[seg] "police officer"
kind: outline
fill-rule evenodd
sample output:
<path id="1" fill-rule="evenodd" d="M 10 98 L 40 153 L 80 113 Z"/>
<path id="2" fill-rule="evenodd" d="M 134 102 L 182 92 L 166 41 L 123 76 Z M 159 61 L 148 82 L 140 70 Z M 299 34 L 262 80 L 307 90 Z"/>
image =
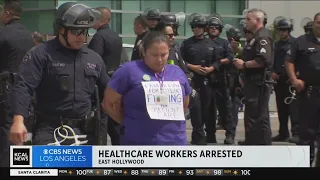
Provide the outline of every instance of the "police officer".
<path id="1" fill-rule="evenodd" d="M 289 141 L 293 143 L 297 143 L 298 139 L 298 117 L 296 105 L 296 101 L 289 102 L 287 97 L 291 97 L 290 88 L 289 80 L 284 67 L 284 60 L 287 52 L 292 44 L 296 39 L 290 35 L 293 29 L 293 25 L 290 19 L 285 18 L 278 21 L 275 27 L 279 35 L 280 39 L 275 45 L 274 63 L 272 76 L 273 80 L 277 81 L 277 82 L 274 88 L 276 97 L 277 109 L 279 120 L 279 124 L 280 126 L 278 135 L 272 138 L 273 141 L 286 141 L 291 140 Z M 289 139 L 290 136 L 288 128 L 288 119 L 290 116 L 291 126 L 292 138 Z"/>
<path id="2" fill-rule="evenodd" d="M 226 129 L 227 124 L 231 122 L 232 116 L 231 112 L 232 108 L 232 105 L 230 97 L 229 85 L 229 68 L 228 64 L 231 63 L 233 58 L 234 58 L 234 54 L 230 44 L 227 40 L 220 38 L 220 35 L 222 31 L 223 27 L 222 21 L 220 15 L 216 15 L 212 17 L 209 16 L 207 22 L 208 20 L 208 33 L 215 45 L 215 47 L 219 53 L 218 53 L 221 66 L 220 65 L 219 70 L 215 74 L 218 81 L 214 85 L 214 87 L 217 91 L 217 105 L 219 113 L 219 118 L 218 125 L 217 129 Z M 225 143 L 228 144 L 233 143 L 233 134 L 227 131 L 226 136 Z"/>
<path id="3" fill-rule="evenodd" d="M 227 137 L 225 141 L 226 144 L 233 144 L 234 142 L 234 138 L 236 134 L 236 129 L 238 122 L 238 116 L 239 108 L 241 103 L 242 95 L 241 91 L 241 87 L 239 83 L 239 75 L 238 71 L 235 66 L 231 63 L 228 65 L 229 75 L 229 81 L 230 93 L 232 105 L 231 118 L 228 118 L 229 122 L 227 122 L 226 127 Z M 226 32 L 227 38 L 229 42 L 231 45 L 232 49 L 235 54 L 234 55 L 235 58 L 241 58 L 242 51 L 242 47 L 240 42 L 241 34 L 241 33 L 240 29 L 234 27 L 230 27 Z"/>
<path id="4" fill-rule="evenodd" d="M 161 19 L 155 28 L 155 30 L 162 32 L 167 35 L 170 41 L 170 45 L 171 45 L 169 53 L 169 55 L 167 63 L 170 64 L 174 64 L 178 66 L 185 72 L 189 79 L 190 77 L 191 79 L 191 75 L 188 69 L 187 69 L 185 61 L 182 59 L 179 46 L 175 44 L 175 34 L 176 36 L 175 28 L 177 28 L 177 22 L 176 18 L 174 14 L 168 14 L 166 15 L 162 15 L 162 17 Z"/>
<path id="5" fill-rule="evenodd" d="M 18 1 L 4 1 L 2 9 L 0 13 L 0 23 L 2 27 L 0 27 L 0 94 L 0 157 L 1 161 L 0 163 L 0 167 L 4 166 L 7 167 L 9 166 L 9 142 L 8 138 L 10 126 L 13 118 L 8 117 L 8 110 L 10 107 L 10 99 L 8 99 L 9 94 L 13 77 L 11 73 L 16 73 L 26 52 L 33 47 L 33 40 L 30 31 L 22 24 L 20 20 L 20 16 L 22 12 L 22 4 Z"/>
<path id="6" fill-rule="evenodd" d="M 103 60 L 97 53 L 83 46 L 89 28 L 91 28 L 94 20 L 94 11 L 83 4 L 78 4 L 74 2 L 66 2 L 59 7 L 57 11 L 56 19 L 59 29 L 59 34 L 56 38 L 38 46 L 34 49 L 28 52 L 24 58 L 14 87 L 12 91 L 13 102 L 12 107 L 13 122 L 10 131 L 10 140 L 15 144 L 22 145 L 26 138 L 27 131 L 23 123 L 28 113 L 28 109 L 33 92 L 36 92 L 36 103 L 35 107 L 37 114 L 36 124 L 33 134 L 32 144 L 41 145 L 45 145 L 55 142 L 53 132 L 63 125 L 71 126 L 77 135 L 82 134 L 87 134 L 88 144 L 92 144 L 92 135 L 93 133 L 91 114 L 92 101 L 96 84 L 102 89 L 106 87 L 108 82 L 108 78 Z M 72 142 L 65 142 L 68 144 Z"/>
<path id="7" fill-rule="evenodd" d="M 205 32 L 207 24 L 206 18 L 199 14 L 193 13 L 189 18 L 189 23 L 192 29 L 194 35 L 191 37 L 183 41 L 180 48 L 182 57 L 186 62 L 188 68 L 194 75 L 192 79 L 192 85 L 196 92 L 192 94 L 193 98 L 190 104 L 190 108 L 191 122 L 193 127 L 192 138 L 192 144 L 201 145 L 209 143 L 216 143 L 215 129 L 216 117 L 216 111 L 214 99 L 214 93 L 212 88 L 210 84 L 211 79 L 210 74 L 214 71 L 219 68 L 219 63 L 216 58 L 214 46 L 213 42 L 210 38 L 205 38 Z M 204 124 L 206 125 L 205 134 L 204 129 Z"/>
<path id="8" fill-rule="evenodd" d="M 89 43 L 88 47 L 99 54 L 102 58 L 105 64 L 107 73 L 111 77 L 120 64 L 122 50 L 122 41 L 118 33 L 112 30 L 109 25 L 111 18 L 111 12 L 109 8 L 103 7 L 99 7 L 95 9 L 101 13 L 101 16 L 97 19 L 96 24 L 92 27 L 97 31 Z M 108 129 L 108 133 L 111 139 L 112 145 L 120 145 L 120 125 L 111 118 L 104 115 L 103 119 L 107 119 L 107 127 L 103 127 Z M 103 135 L 104 140 L 106 144 L 106 139 L 107 135 Z M 105 126 L 105 122 L 101 125 Z"/>
<path id="9" fill-rule="evenodd" d="M 135 42 L 134 47 L 132 52 L 131 61 L 134 60 L 139 60 L 143 57 L 141 57 L 140 49 L 142 44 L 141 44 L 143 39 L 148 32 L 149 28 L 148 27 L 147 21 L 145 17 L 146 16 L 140 15 L 136 17 L 134 21 L 134 26 L 133 28 L 134 32 L 137 36 Z"/>
<path id="10" fill-rule="evenodd" d="M 271 131 L 268 105 L 271 92 L 271 88 L 270 84 L 271 78 L 271 72 L 270 70 L 273 65 L 273 42 L 270 31 L 266 30 L 263 23 L 264 19 L 264 11 L 257 9 L 250 9 L 246 16 L 246 25 L 248 29 L 254 33 L 254 37 L 249 43 L 243 51 L 243 59 L 239 59 L 235 58 L 233 61 L 238 70 L 244 71 L 244 76 L 242 76 L 243 86 L 243 93 L 245 97 L 245 115 L 244 119 L 245 125 L 245 144 L 250 145 L 271 145 Z"/>
<path id="11" fill-rule="evenodd" d="M 144 15 L 147 20 L 147 22 L 148 26 L 151 31 L 155 30 L 156 25 L 158 24 L 161 18 L 161 12 L 157 9 L 153 8 L 149 8 L 147 9 L 146 9 L 143 15 Z"/>
<path id="12" fill-rule="evenodd" d="M 309 23 L 308 21 L 304 27 L 304 30 L 306 34 L 308 34 L 312 33 L 312 27 L 313 21 L 309 21 Z"/>
<path id="13" fill-rule="evenodd" d="M 316 132 L 319 130 L 320 124 L 318 112 L 320 107 L 319 108 L 320 93 L 320 85 L 319 81 L 320 75 L 320 67 L 319 63 L 320 55 L 320 44 L 318 39 L 320 38 L 320 13 L 318 13 L 314 16 L 313 27 L 313 33 L 309 34 L 305 34 L 297 38 L 297 40 L 291 45 L 291 49 L 287 53 L 287 57 L 285 65 L 290 81 L 295 88 L 299 95 L 299 121 L 300 119 L 299 128 L 300 132 L 299 139 L 299 145 L 310 145 L 310 165 L 315 158 L 315 149 L 314 142 L 316 139 Z M 320 149 L 318 148 L 317 156 L 316 161 L 316 166 L 320 168 Z M 299 69 L 299 76 L 296 75 L 295 69 Z"/>

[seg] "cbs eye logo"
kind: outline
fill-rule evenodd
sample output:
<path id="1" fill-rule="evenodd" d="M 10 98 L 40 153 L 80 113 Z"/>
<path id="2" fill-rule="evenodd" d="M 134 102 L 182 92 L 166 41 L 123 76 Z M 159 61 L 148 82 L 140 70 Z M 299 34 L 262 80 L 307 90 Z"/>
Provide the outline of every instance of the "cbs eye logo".
<path id="1" fill-rule="evenodd" d="M 30 165 L 30 149 L 26 148 L 15 148 L 17 149 L 13 149 L 13 165 Z"/>

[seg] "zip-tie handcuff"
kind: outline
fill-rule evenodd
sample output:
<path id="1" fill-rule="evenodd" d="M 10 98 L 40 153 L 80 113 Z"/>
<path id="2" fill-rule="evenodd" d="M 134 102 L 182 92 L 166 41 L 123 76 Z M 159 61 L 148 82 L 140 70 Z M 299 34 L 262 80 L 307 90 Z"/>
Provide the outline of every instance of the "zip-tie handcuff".
<path id="1" fill-rule="evenodd" d="M 295 95 L 296 97 L 296 91 L 292 85 L 290 86 L 289 87 L 289 91 L 292 96 L 288 97 L 285 98 L 284 101 L 285 104 L 290 104 L 294 101 L 292 100 L 296 100 Z"/>
<path id="2" fill-rule="evenodd" d="M 65 125 L 61 125 L 61 126 L 55 129 L 54 132 L 54 138 L 55 142 L 53 143 L 49 143 L 48 145 L 56 146 L 60 146 L 62 142 L 63 142 L 68 139 L 74 139 L 74 143 L 69 146 L 76 146 L 85 144 L 89 141 L 87 140 L 81 141 L 78 139 L 82 139 L 87 137 L 87 135 L 76 135 L 76 134 L 73 129 L 69 126 Z M 57 137 L 57 135 L 58 135 L 63 139 L 59 141 Z M 61 129 L 65 132 L 64 135 L 60 132 Z M 72 136 L 69 136 L 69 131 L 71 132 Z"/>

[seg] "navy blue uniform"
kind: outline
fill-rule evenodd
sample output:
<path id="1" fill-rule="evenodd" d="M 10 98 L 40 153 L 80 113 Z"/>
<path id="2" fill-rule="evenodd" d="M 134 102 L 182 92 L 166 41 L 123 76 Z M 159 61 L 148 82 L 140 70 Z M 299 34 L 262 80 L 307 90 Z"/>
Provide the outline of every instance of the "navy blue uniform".
<path id="1" fill-rule="evenodd" d="M 61 44 L 58 38 L 56 38 L 47 42 L 28 52 L 24 58 L 14 87 L 12 93 L 13 97 L 12 112 L 15 115 L 21 115 L 26 118 L 28 114 L 28 109 L 32 95 L 36 92 L 36 100 L 35 109 L 37 113 L 37 121 L 33 139 L 33 144 L 41 144 L 43 145 L 54 142 L 53 135 L 53 130 L 61 124 L 61 118 L 78 119 L 82 119 L 90 114 L 94 92 L 95 85 L 98 84 L 101 93 L 107 85 L 109 78 L 106 73 L 105 65 L 101 57 L 93 51 L 83 46 L 80 50 L 68 49 Z M 83 130 L 77 132 L 83 133 Z"/>
<path id="2" fill-rule="evenodd" d="M 18 70 L 21 62 L 27 51 L 33 47 L 33 42 L 31 34 L 25 26 L 20 23 L 20 20 L 13 20 L 0 29 L 0 73 L 8 72 L 12 72 L 16 73 Z M 5 82 L 6 80 L 1 78 L 0 93 L 0 153 L 0 157 L 1 161 L 0 166 L 9 166 L 9 140 L 8 136 L 11 124 L 12 118 L 8 116 L 8 110 L 10 105 L 11 104 L 7 102 L 11 100 L 7 96 L 10 91 L 11 87 L 10 83 Z"/>
<path id="3" fill-rule="evenodd" d="M 217 107 L 219 112 L 219 120 L 218 124 L 221 125 L 227 130 L 226 132 L 226 136 L 229 136 L 234 137 L 236 133 L 231 131 L 230 128 L 226 128 L 228 126 L 233 122 L 232 119 L 232 103 L 230 97 L 230 90 L 229 86 L 230 80 L 230 74 L 229 70 L 230 66 L 229 64 L 232 64 L 232 61 L 234 57 L 234 54 L 230 44 L 228 41 L 219 37 L 216 37 L 213 41 L 219 53 L 218 55 L 219 61 L 222 59 L 226 58 L 230 61 L 228 65 L 222 65 L 219 67 L 219 71 L 215 74 L 218 76 L 218 81 L 214 84 L 214 88 L 218 91 L 216 98 Z"/>
<path id="4" fill-rule="evenodd" d="M 101 26 L 97 31 L 89 43 L 88 47 L 98 53 L 102 58 L 105 63 L 105 65 L 107 69 L 108 74 L 110 75 L 119 67 L 121 58 L 122 48 L 122 41 L 120 36 L 114 31 L 110 28 L 108 24 Z"/>
<path id="5" fill-rule="evenodd" d="M 317 39 L 313 34 L 306 34 L 297 38 L 297 40 L 291 45 L 291 49 L 287 53 L 287 60 L 295 65 L 295 68 L 299 70 L 299 75 L 298 79 L 302 79 L 305 83 L 305 87 L 303 91 L 298 93 L 299 125 L 299 145 L 310 145 L 310 165 L 315 158 L 315 149 L 314 142 L 316 139 L 316 134 L 319 130 L 320 124 L 319 118 L 320 100 L 320 84 L 319 80 L 320 76 L 320 43 Z M 316 166 L 320 167 L 320 150 L 318 147 L 317 157 L 317 161 Z"/>
<path id="6" fill-rule="evenodd" d="M 108 24 L 106 24 L 101 26 L 93 37 L 88 46 L 91 49 L 98 53 L 102 58 L 105 64 L 107 70 L 108 76 L 109 74 L 110 78 L 115 71 L 120 65 L 122 51 L 124 50 L 122 46 L 122 41 L 119 35 L 114 31 L 110 28 Z M 104 113 L 103 115 L 102 114 L 104 120 L 108 122 L 107 125 L 108 130 L 107 131 L 109 134 L 113 145 L 119 145 L 120 143 L 120 137 L 119 130 L 118 130 L 120 125 L 116 122 L 110 117 L 107 117 Z M 103 143 L 106 144 L 106 139 L 107 135 L 105 135 L 104 134 L 105 138 Z M 101 131 L 105 133 L 105 130 Z M 102 126 L 104 126 L 104 122 Z"/>
<path id="7" fill-rule="evenodd" d="M 196 90 L 196 94 L 193 93 L 190 104 L 190 108 L 191 122 L 193 127 L 192 138 L 192 144 L 197 144 L 216 143 L 215 128 L 216 118 L 215 97 L 215 93 L 211 86 L 212 81 L 210 75 L 205 76 L 197 74 L 196 72 L 193 72 L 194 75 L 192 79 L 192 87 Z M 192 37 L 185 40 L 181 45 L 180 49 L 182 57 L 185 61 L 185 62 L 193 65 L 212 66 L 216 69 L 218 69 L 220 64 L 216 57 L 216 49 L 214 48 L 214 44 L 212 40 L 208 38 L 203 39 L 199 40 L 194 37 Z M 206 133 L 205 135 L 204 128 L 204 123 L 206 127 Z"/>
<path id="8" fill-rule="evenodd" d="M 270 31 L 262 27 L 256 32 L 251 40 L 246 46 L 243 51 L 243 58 L 244 62 L 253 60 L 262 65 L 262 67 L 256 68 L 244 68 L 244 76 L 242 76 L 244 83 L 242 91 L 245 98 L 245 111 L 244 115 L 245 129 L 245 144 L 250 145 L 271 145 L 271 132 L 269 112 L 269 102 L 271 91 L 272 90 L 271 85 L 265 82 L 270 81 L 271 77 L 271 70 L 273 66 L 274 52 L 274 48 L 272 36 Z"/>
<path id="9" fill-rule="evenodd" d="M 274 141 L 278 141 L 287 140 L 290 136 L 288 128 L 288 120 L 290 116 L 291 128 L 292 136 L 298 136 L 298 112 L 296 109 L 297 102 L 294 100 L 291 104 L 287 104 L 284 102 L 285 98 L 292 96 L 289 90 L 290 85 L 289 79 L 285 70 L 284 66 L 284 62 L 287 51 L 291 49 L 290 48 L 295 39 L 294 37 L 290 36 L 290 39 L 285 41 L 279 41 L 275 43 L 275 47 L 274 62 L 273 71 L 280 77 L 277 79 L 277 83 L 274 88 L 276 97 L 277 108 L 280 128 L 279 129 L 279 135 L 273 138 Z"/>
<path id="10" fill-rule="evenodd" d="M 140 35 L 137 36 L 136 39 L 134 47 L 132 53 L 131 60 L 139 60 L 143 58 L 140 55 L 139 47 L 141 44 L 143 40 L 143 39 L 145 36 L 149 31 L 149 30 L 145 32 Z"/>

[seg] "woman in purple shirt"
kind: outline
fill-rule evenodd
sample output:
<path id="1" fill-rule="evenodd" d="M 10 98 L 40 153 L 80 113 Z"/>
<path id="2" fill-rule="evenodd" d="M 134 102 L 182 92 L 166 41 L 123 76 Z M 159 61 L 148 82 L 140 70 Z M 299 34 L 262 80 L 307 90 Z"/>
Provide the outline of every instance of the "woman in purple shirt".
<path id="1" fill-rule="evenodd" d="M 145 36 L 143 44 L 143 60 L 134 61 L 126 63 L 119 68 L 112 77 L 105 92 L 103 105 L 106 112 L 116 121 L 124 126 L 124 134 L 121 141 L 121 145 L 187 145 L 186 128 L 186 123 L 184 115 L 184 109 L 188 107 L 191 90 L 186 76 L 179 66 L 167 64 L 169 52 L 169 38 L 160 32 L 152 32 Z"/>

